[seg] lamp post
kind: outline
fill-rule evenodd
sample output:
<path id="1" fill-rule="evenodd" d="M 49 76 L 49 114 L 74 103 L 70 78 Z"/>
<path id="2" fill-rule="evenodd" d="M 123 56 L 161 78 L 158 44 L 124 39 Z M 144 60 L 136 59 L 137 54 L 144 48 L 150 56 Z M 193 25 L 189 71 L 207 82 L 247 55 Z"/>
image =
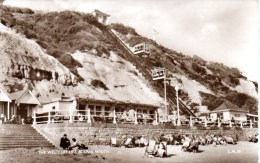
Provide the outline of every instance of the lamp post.
<path id="1" fill-rule="evenodd" d="M 175 86 L 176 94 L 177 110 L 177 126 L 180 126 L 180 119 L 179 110 L 179 106 L 178 93 L 179 87 L 177 86 Z"/>
<path id="2" fill-rule="evenodd" d="M 165 112 L 167 117 L 167 111 L 168 113 L 167 108 L 167 93 L 166 89 L 167 91 L 166 86 L 166 69 L 164 69 L 164 87 L 165 101 Z"/>
<path id="3" fill-rule="evenodd" d="M 167 102 L 167 94 L 166 85 L 167 69 L 165 68 L 158 68 L 160 69 L 156 69 L 152 70 L 152 74 L 153 80 L 158 80 L 163 79 L 164 81 L 164 104 L 165 110 L 164 110 L 166 115 L 168 115 Z"/>

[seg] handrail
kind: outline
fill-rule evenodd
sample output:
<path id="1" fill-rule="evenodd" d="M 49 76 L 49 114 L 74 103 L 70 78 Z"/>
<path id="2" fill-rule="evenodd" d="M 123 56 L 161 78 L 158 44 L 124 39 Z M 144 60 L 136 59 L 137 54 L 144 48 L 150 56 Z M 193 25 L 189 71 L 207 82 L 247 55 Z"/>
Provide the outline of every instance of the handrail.
<path id="1" fill-rule="evenodd" d="M 138 68 L 141 69 L 142 72 L 145 78 L 149 79 L 148 80 L 149 82 L 152 78 L 151 73 L 151 71 L 141 63 L 140 64 L 140 60 L 138 60 L 135 58 L 135 54 L 126 46 L 124 42 L 115 35 L 111 30 L 112 29 L 106 28 L 107 33 L 119 43 L 130 55 L 126 55 L 123 57 L 127 57 L 130 61 L 134 61 L 134 63 L 136 63 Z M 185 114 L 191 115 L 195 117 L 196 117 L 194 113 L 179 99 L 178 100 L 179 102 L 181 107 L 180 106 L 181 111 Z M 162 86 L 157 84 L 153 84 L 159 91 L 160 93 L 164 91 L 163 90 Z M 167 99 L 171 105 L 175 104 L 175 102 L 174 102 L 168 97 Z M 176 101 L 178 101 L 177 100 L 176 96 L 173 94 L 171 94 L 172 98 L 173 96 Z"/>

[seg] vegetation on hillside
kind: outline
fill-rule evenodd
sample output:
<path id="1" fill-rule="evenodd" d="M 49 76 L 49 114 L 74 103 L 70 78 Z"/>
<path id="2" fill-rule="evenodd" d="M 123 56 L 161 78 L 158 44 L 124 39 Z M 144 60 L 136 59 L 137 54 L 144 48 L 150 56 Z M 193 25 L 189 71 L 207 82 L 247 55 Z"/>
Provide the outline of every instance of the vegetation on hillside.
<path id="1" fill-rule="evenodd" d="M 1 18 L 0 16 L 1 23 L 5 25 L 14 29 L 20 33 L 24 34 L 27 38 L 31 39 L 35 39 L 38 44 L 45 49 L 46 49 L 47 53 L 53 56 L 58 59 L 61 63 L 67 67 L 75 74 L 77 74 L 76 69 L 78 67 L 82 67 L 81 64 L 73 59 L 70 54 L 78 50 L 83 51 L 88 51 L 93 50 L 98 56 L 105 55 L 109 55 L 109 51 L 114 49 L 113 44 L 109 42 L 107 36 L 102 33 L 103 26 L 90 14 L 85 14 L 77 12 L 68 11 L 58 12 L 43 13 L 39 12 L 35 13 L 30 9 L 10 8 L 12 7 L 1 6 L 0 11 Z"/>
<path id="2" fill-rule="evenodd" d="M 195 80 L 205 86 L 217 95 L 208 94 L 203 92 L 199 92 L 202 98 L 202 105 L 208 106 L 209 110 L 213 110 L 225 100 L 228 100 L 233 103 L 241 107 L 249 109 L 251 113 L 256 113 L 258 103 L 257 99 L 254 98 L 246 94 L 240 93 L 232 90 L 227 86 L 234 87 L 239 86 L 240 82 L 239 79 L 241 78 L 246 80 L 247 78 L 241 74 L 241 72 L 236 68 L 231 68 L 224 65 L 220 63 L 212 62 L 206 62 L 201 58 L 197 56 L 191 57 L 164 47 L 162 45 L 158 45 L 156 42 L 145 37 L 143 37 L 136 33 L 133 28 L 129 27 L 123 27 L 122 24 L 113 24 L 112 27 L 115 30 L 120 34 L 124 41 L 131 46 L 141 42 L 145 42 L 149 43 L 150 47 L 150 59 L 144 59 L 145 64 L 150 68 L 155 67 L 165 67 L 173 73 L 181 74 L 186 76 L 192 80 Z M 181 94 L 180 98 L 190 104 L 191 109 L 199 104 L 189 102 L 188 94 Z M 256 87 L 258 86 L 256 82 L 253 82 Z M 228 85 L 224 85 L 223 82 L 227 84 Z M 212 73 L 207 73 L 210 71 Z"/>
<path id="3" fill-rule="evenodd" d="M 1 23 L 16 30 L 20 33 L 24 34 L 27 38 L 35 40 L 42 48 L 46 49 L 47 53 L 55 57 L 64 65 L 69 68 L 72 73 L 77 74 L 77 68 L 82 66 L 78 61 L 74 60 L 71 54 L 78 50 L 83 51 L 90 51 L 99 56 L 109 56 L 111 51 L 115 51 L 119 55 L 123 53 L 122 49 L 118 48 L 105 32 L 105 27 L 101 24 L 90 14 L 85 14 L 73 11 L 53 12 L 47 13 L 35 12 L 29 9 L 24 9 L 2 6 L 0 6 L 0 19 Z M 112 24 L 111 28 L 120 33 L 126 43 L 131 46 L 141 42 L 147 42 L 150 47 L 150 54 L 149 58 L 140 58 L 144 63 L 147 68 L 151 69 L 155 67 L 165 67 L 173 73 L 183 75 L 192 80 L 195 80 L 209 89 L 215 95 L 200 92 L 202 99 L 202 105 L 207 105 L 210 109 L 214 108 L 224 100 L 228 100 L 240 107 L 250 108 L 250 112 L 256 112 L 258 103 L 256 99 L 249 96 L 249 95 L 240 93 L 230 89 L 230 87 L 234 87 L 240 84 L 239 79 L 246 79 L 238 69 L 228 67 L 220 63 L 211 62 L 207 62 L 197 56 L 191 57 L 167 48 L 158 44 L 154 41 L 138 34 L 133 28 L 125 26 L 122 24 Z M 92 80 L 91 86 L 107 89 L 106 84 L 98 80 Z M 183 92 L 180 97 L 191 106 L 196 106 L 199 104 L 189 102 L 188 94 Z M 254 86 L 258 87 L 258 83 L 254 82 Z M 174 88 L 169 88 L 173 90 Z"/>

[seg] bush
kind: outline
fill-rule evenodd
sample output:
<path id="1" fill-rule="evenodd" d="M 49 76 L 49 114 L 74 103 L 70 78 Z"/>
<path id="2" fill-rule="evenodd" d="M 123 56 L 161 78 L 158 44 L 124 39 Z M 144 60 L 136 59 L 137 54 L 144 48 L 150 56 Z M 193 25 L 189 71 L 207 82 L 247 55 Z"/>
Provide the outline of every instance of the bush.
<path id="1" fill-rule="evenodd" d="M 62 54 L 61 56 L 60 54 L 59 60 L 62 64 L 71 69 L 73 69 L 77 66 L 78 67 L 82 67 L 82 66 L 78 61 L 74 60 L 74 58 L 69 54 Z"/>
<path id="2" fill-rule="evenodd" d="M 193 62 L 192 65 L 193 70 L 200 74 L 206 74 L 206 72 L 205 68 L 202 67 L 197 64 L 198 63 Z"/>
<path id="3" fill-rule="evenodd" d="M 253 98 L 248 95 L 243 93 L 231 92 L 227 95 L 227 96 L 226 98 L 231 102 L 235 104 L 240 107 L 241 107 L 246 104 L 247 100 L 251 100 L 249 99 Z M 257 103 L 257 102 L 258 101 L 254 100 L 255 101 L 254 105 L 258 104 Z"/>
<path id="4" fill-rule="evenodd" d="M 239 79 L 231 75 L 229 75 L 229 79 L 232 84 L 239 85 L 240 83 Z"/>
<path id="5" fill-rule="evenodd" d="M 115 23 L 116 24 L 112 24 L 112 29 L 113 29 L 122 34 L 127 35 L 127 34 L 138 35 L 135 30 L 134 28 L 125 26 L 123 24 Z"/>
<path id="6" fill-rule="evenodd" d="M 96 80 L 92 80 L 91 83 L 91 85 L 95 87 L 96 88 L 103 88 L 105 90 L 109 90 L 106 86 L 102 81 L 98 80 L 94 79 Z"/>

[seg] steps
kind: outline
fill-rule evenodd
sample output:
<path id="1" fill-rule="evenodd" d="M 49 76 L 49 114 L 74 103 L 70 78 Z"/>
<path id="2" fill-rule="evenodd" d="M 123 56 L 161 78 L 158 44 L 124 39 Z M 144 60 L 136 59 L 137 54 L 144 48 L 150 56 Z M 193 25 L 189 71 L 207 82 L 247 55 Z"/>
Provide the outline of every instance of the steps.
<path id="1" fill-rule="evenodd" d="M 163 83 L 159 83 L 151 82 L 152 80 L 152 76 L 149 67 L 145 66 L 141 60 L 143 59 L 141 58 L 137 58 L 136 56 L 115 34 L 107 27 L 105 30 L 108 35 L 112 39 L 116 42 L 117 42 L 116 46 L 120 49 L 126 52 L 126 55 L 121 56 L 135 65 L 142 73 L 144 77 L 148 80 L 153 87 L 153 88 L 157 90 L 159 94 L 163 97 L 164 95 L 164 88 Z M 169 89 L 166 90 L 168 90 L 167 93 L 168 93 L 167 100 L 171 106 L 175 106 L 177 100 L 176 95 L 173 88 Z M 180 109 L 181 110 L 183 114 L 190 116 L 196 117 L 194 113 L 179 99 Z M 172 96 L 174 99 L 173 101 L 171 98 Z"/>
<path id="2" fill-rule="evenodd" d="M 12 124 L 3 124 L 1 125 L 0 126 L 0 150 L 3 150 L 17 148 L 28 148 L 41 147 L 45 147 L 54 148 L 55 146 L 53 145 L 48 141 L 40 134 L 30 125 Z"/>

